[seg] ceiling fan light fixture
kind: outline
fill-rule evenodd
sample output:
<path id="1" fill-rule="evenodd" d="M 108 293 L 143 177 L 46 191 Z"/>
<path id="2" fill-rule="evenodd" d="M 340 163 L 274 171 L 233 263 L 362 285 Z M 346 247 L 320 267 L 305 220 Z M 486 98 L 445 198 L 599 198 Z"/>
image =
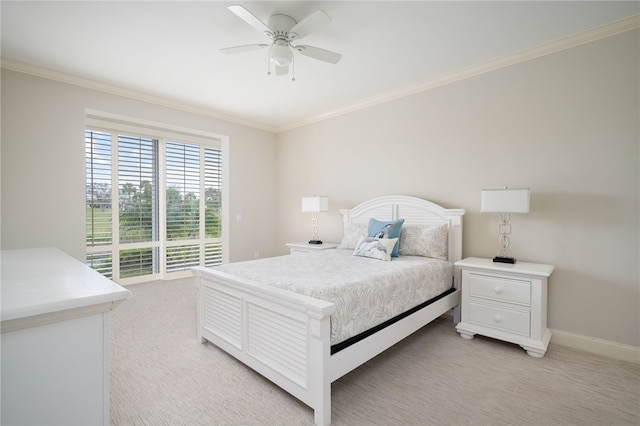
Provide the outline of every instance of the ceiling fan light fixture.
<path id="1" fill-rule="evenodd" d="M 272 42 L 268 44 L 252 44 L 220 49 L 224 54 L 260 49 L 270 46 L 267 57 L 267 75 L 271 75 L 271 66 L 275 63 L 275 75 L 280 76 L 289 74 L 291 68 L 292 81 L 295 81 L 295 64 L 293 48 L 301 55 L 336 65 L 341 58 L 340 54 L 313 46 L 303 45 L 292 45 L 293 42 L 303 38 L 328 24 L 332 19 L 323 11 L 319 9 L 298 22 L 290 16 L 282 14 L 274 14 L 270 16 L 267 25 L 241 5 L 232 5 L 227 8 L 241 19 L 259 31 L 265 33 Z"/>
<path id="2" fill-rule="evenodd" d="M 271 47 L 270 56 L 271 60 L 275 65 L 283 67 L 287 66 L 291 63 L 293 56 L 291 49 L 287 46 L 276 44 Z"/>

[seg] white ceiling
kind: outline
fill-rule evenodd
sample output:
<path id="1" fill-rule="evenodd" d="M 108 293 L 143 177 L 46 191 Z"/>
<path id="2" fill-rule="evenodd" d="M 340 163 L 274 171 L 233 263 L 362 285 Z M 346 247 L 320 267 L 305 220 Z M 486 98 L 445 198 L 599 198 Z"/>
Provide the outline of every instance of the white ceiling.
<path id="1" fill-rule="evenodd" d="M 59 2 L 1 1 L 1 57 L 168 99 L 278 129 L 396 91 L 421 84 L 457 71 L 500 58 L 638 13 L 640 2 L 516 1 L 410 1 L 406 2 L 310 1 L 247 2 L 243 1 L 173 1 L 107 2 L 85 1 Z M 267 75 L 267 49 L 229 55 L 221 54 L 218 49 L 238 45 L 268 42 L 268 38 L 227 10 L 229 4 L 242 4 L 265 23 L 272 13 L 285 13 L 299 21 L 317 9 L 322 9 L 333 18 L 329 25 L 300 41 L 306 44 L 342 53 L 342 59 L 336 66 L 296 54 L 295 83 L 287 76 Z"/>

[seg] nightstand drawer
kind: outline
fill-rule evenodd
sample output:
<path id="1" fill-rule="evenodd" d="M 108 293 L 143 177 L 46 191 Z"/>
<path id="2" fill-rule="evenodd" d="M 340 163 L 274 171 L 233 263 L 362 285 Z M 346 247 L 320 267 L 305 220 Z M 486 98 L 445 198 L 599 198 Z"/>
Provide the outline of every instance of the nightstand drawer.
<path id="1" fill-rule="evenodd" d="M 469 305 L 469 322 L 500 329 L 526 336 L 530 336 L 530 313 L 527 312 L 504 309 L 492 306 L 471 302 Z"/>
<path id="2" fill-rule="evenodd" d="M 503 278 L 480 274 L 472 273 L 469 276 L 469 290 L 470 296 L 486 298 L 512 303 L 516 303 L 529 306 L 531 302 L 531 285 L 530 281 L 519 280 L 508 278 Z"/>

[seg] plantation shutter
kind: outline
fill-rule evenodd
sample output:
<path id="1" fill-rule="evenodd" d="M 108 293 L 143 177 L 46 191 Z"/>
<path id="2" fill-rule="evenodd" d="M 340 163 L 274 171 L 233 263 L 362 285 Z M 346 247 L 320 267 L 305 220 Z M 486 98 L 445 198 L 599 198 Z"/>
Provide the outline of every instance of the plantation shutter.
<path id="1" fill-rule="evenodd" d="M 124 135 L 118 135 L 118 165 L 120 232 L 120 242 L 125 243 L 159 241 L 158 212 L 158 141 L 154 139 Z"/>
<path id="2" fill-rule="evenodd" d="M 156 242 L 160 240 L 158 206 L 158 140 L 150 138 L 118 134 L 119 225 L 120 243 Z M 120 271 L 120 276 L 124 278 L 159 273 L 159 246 L 123 249 L 119 251 Z"/>
<path id="3" fill-rule="evenodd" d="M 200 232 L 200 146 L 174 142 L 166 142 L 166 228 L 168 241 L 178 241 L 183 240 L 181 245 L 171 245 L 167 247 L 166 263 L 168 272 L 183 270 L 200 264 L 200 244 L 188 243 L 184 245 L 184 240 L 191 240 L 199 238 Z"/>
<path id="4" fill-rule="evenodd" d="M 85 165 L 86 187 L 86 244 L 88 248 L 86 261 L 88 265 L 110 279 L 113 273 L 112 251 L 110 246 L 113 241 L 112 200 L 112 172 L 111 133 L 88 130 L 85 133 Z"/>
<path id="5" fill-rule="evenodd" d="M 222 263 L 223 256 L 222 237 L 222 168 L 221 141 L 214 136 L 195 131 L 149 122 L 142 126 L 123 117 L 110 115 L 103 119 L 93 113 L 86 118 L 86 158 L 87 264 L 117 282 L 125 284 L 163 278 L 177 278 L 191 275 L 189 269 L 194 266 L 214 266 Z"/>
<path id="6" fill-rule="evenodd" d="M 111 244 L 112 238 L 112 223 L 110 214 L 111 204 L 111 137 L 109 133 L 94 131 L 86 131 L 85 139 L 86 161 L 86 206 L 87 210 L 86 225 L 86 235 L 87 245 L 92 246 Z"/>
<path id="7" fill-rule="evenodd" d="M 214 266 L 222 263 L 222 245 L 221 241 L 222 231 L 222 154 L 219 149 L 204 147 L 205 157 L 205 168 L 204 172 L 205 188 L 205 236 L 207 239 L 205 246 L 205 266 Z"/>
<path id="8" fill-rule="evenodd" d="M 167 240 L 193 239 L 199 237 L 199 206 L 200 184 L 200 146 L 173 142 L 166 142 L 166 218 Z"/>

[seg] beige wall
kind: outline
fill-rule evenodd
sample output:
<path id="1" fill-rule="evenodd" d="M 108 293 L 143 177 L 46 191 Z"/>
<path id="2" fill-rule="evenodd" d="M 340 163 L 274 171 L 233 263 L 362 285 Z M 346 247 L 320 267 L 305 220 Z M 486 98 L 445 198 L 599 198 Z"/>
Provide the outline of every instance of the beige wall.
<path id="1" fill-rule="evenodd" d="M 349 208 L 369 198 L 387 194 L 403 194 L 427 198 L 450 208 L 465 208 L 463 256 L 491 257 L 497 253 L 497 216 L 478 213 L 480 189 L 505 186 L 532 188 L 530 215 L 512 215 L 512 249 L 517 259 L 556 265 L 550 284 L 548 321 L 550 328 L 640 347 L 639 220 L 639 134 L 639 33 L 635 30 L 410 96 L 283 133 L 278 136 L 278 189 L 280 242 L 306 239 L 311 231 L 309 214 L 300 213 L 300 196 L 317 194 L 330 196 L 330 212 L 320 215 L 319 235 L 326 241 L 340 241 L 342 229 L 338 208 Z"/>
<path id="2" fill-rule="evenodd" d="M 9 249 L 50 246 L 59 247 L 80 260 L 85 256 L 85 212 L 84 130 L 85 108 L 228 136 L 229 146 L 223 156 L 229 163 L 230 175 L 226 176 L 229 186 L 230 239 L 229 260 L 252 259 L 256 250 L 262 257 L 276 254 L 273 242 L 276 237 L 275 226 L 263 226 L 275 223 L 275 149 L 276 137 L 273 133 L 109 94 L 2 69 L 2 179 L 2 250 Z M 235 220 L 238 213 L 243 217 L 241 221 Z"/>
<path id="3" fill-rule="evenodd" d="M 285 253 L 285 241 L 306 240 L 310 235 L 310 217 L 300 212 L 300 197 L 315 194 L 329 195 L 331 212 L 320 214 L 320 236 L 327 241 L 340 241 L 342 229 L 338 208 L 348 208 L 374 196 L 401 193 L 426 198 L 451 208 L 465 208 L 464 256 L 494 256 L 497 243 L 497 217 L 478 213 L 480 188 L 508 186 L 532 188 L 532 212 L 513 217 L 512 249 L 519 260 L 556 264 L 549 291 L 549 326 L 555 329 L 640 347 L 639 208 L 640 185 L 639 120 L 639 33 L 633 31 L 276 135 L 240 125 L 2 69 L 1 249 L 57 246 L 79 259 L 84 258 L 84 110 L 89 108 L 228 136 L 230 240 L 230 261 Z"/>

